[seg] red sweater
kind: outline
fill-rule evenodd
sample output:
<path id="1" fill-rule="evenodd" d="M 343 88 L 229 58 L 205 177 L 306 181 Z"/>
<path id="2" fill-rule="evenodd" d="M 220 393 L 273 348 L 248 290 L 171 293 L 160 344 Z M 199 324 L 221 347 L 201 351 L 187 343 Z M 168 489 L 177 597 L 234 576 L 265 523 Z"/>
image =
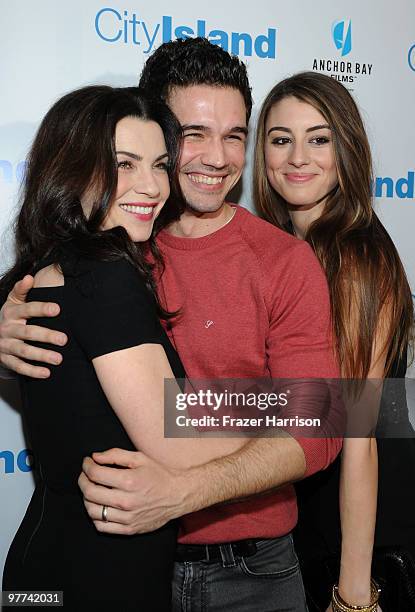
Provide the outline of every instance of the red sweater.
<path id="1" fill-rule="evenodd" d="M 181 310 L 183 314 L 172 326 L 169 335 L 181 358 L 188 376 L 192 378 L 302 378 L 306 377 L 329 378 L 338 376 L 330 339 L 330 318 L 329 297 L 325 276 L 309 245 L 272 226 L 239 206 L 232 221 L 212 234 L 201 238 L 178 238 L 164 231 L 159 234 L 158 243 L 167 264 L 159 289 L 161 299 L 170 311 Z M 265 496 L 251 498 L 245 501 L 213 507 L 182 517 L 179 541 L 183 543 L 215 543 L 251 538 L 273 538 L 289 532 L 297 522 L 297 510 L 294 486 L 287 485 Z M 341 442 L 335 438 L 298 439 L 304 452 L 308 475 L 327 467 L 339 452 Z"/>

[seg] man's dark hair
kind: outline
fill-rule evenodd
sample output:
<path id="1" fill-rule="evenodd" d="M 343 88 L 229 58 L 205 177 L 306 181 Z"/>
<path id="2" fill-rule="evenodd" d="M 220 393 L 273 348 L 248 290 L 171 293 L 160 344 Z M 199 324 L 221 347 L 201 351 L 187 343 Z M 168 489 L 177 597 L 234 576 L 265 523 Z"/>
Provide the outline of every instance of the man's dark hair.
<path id="1" fill-rule="evenodd" d="M 197 37 L 198 38 L 179 39 L 165 43 L 158 47 L 145 64 L 140 79 L 139 86 L 153 97 L 160 97 L 165 101 L 174 87 L 184 87 L 194 85 L 208 85 L 238 89 L 243 96 L 246 108 L 247 123 L 250 117 L 252 106 L 252 97 L 245 64 L 236 56 L 231 55 L 220 47 L 209 42 L 207 38 Z"/>

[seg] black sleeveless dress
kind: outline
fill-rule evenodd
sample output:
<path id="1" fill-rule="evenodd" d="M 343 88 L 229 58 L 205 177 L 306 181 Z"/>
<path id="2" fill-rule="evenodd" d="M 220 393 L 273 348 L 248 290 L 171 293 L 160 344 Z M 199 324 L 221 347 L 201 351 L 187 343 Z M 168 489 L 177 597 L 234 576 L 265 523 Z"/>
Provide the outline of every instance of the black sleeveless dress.
<path id="1" fill-rule="evenodd" d="M 108 535 L 98 532 L 86 512 L 77 482 L 83 458 L 96 451 L 117 447 L 129 450 L 136 450 L 101 389 L 92 364 L 92 359 L 100 355 L 145 343 L 157 343 L 163 345 L 175 377 L 185 377 L 183 367 L 158 320 L 154 298 L 147 289 L 142 278 L 126 260 L 106 262 L 85 259 L 70 251 L 53 260 L 61 264 L 65 283 L 63 287 L 41 288 L 31 290 L 29 300 L 58 302 L 62 313 L 56 318 L 32 319 L 31 323 L 51 327 L 66 333 L 70 340 L 62 350 L 63 360 L 62 365 L 52 368 L 50 379 L 38 380 L 22 377 L 23 411 L 38 470 L 38 481 L 28 509 L 8 553 L 3 576 L 3 590 L 63 590 L 64 608 L 72 612 L 98 610 L 161 612 L 171 610 L 171 581 L 177 532 L 175 523 L 170 523 L 153 533 L 131 536 Z M 53 262 L 49 259 L 40 268 Z"/>
<path id="2" fill-rule="evenodd" d="M 389 380 L 385 380 L 377 432 L 379 474 L 377 520 L 376 525 L 373 576 L 379 568 L 382 575 L 385 570 L 384 551 L 402 550 L 408 557 L 410 565 L 415 562 L 415 434 L 408 417 L 405 393 L 406 358 L 393 364 Z M 300 560 L 310 612 L 325 611 L 330 600 L 332 585 L 338 581 L 341 538 L 339 500 L 340 456 L 328 468 L 296 484 L 299 512 L 298 524 L 294 532 L 296 550 Z M 384 587 L 382 606 L 384 612 L 415 612 L 415 608 L 388 602 L 400 594 L 388 593 L 389 588 L 396 591 L 394 585 L 380 585 Z M 400 579 L 392 573 L 386 568 L 394 584 Z M 386 421 L 390 437 L 383 437 Z"/>

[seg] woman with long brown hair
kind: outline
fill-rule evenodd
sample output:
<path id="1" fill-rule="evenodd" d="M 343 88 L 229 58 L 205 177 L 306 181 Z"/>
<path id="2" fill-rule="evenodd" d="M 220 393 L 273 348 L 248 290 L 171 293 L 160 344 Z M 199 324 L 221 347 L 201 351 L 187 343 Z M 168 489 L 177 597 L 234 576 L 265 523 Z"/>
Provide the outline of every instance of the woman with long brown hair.
<path id="1" fill-rule="evenodd" d="M 346 88 L 332 78 L 313 72 L 306 72 L 292 76 L 277 84 L 266 97 L 259 115 L 254 168 L 254 197 L 260 216 L 311 244 L 326 274 L 331 298 L 333 332 L 342 376 L 349 379 L 380 379 L 403 376 L 406 370 L 406 353 L 411 334 L 413 315 L 411 294 L 402 264 L 392 241 L 372 207 L 372 168 L 370 148 L 358 107 Z M 332 591 L 333 610 L 354 609 L 353 605 L 368 606 L 367 611 L 376 609 L 377 592 L 371 580 L 372 546 L 403 546 L 407 554 L 415 551 L 414 489 L 415 479 L 415 447 L 413 439 L 398 440 L 350 437 L 345 441 L 341 460 L 325 472 L 299 485 L 299 521 L 296 546 L 302 562 L 310 609 L 326 609 L 329 595 L 322 584 L 333 560 L 340 559 L 339 582 Z M 379 460 L 378 519 L 375 532 Z"/>
<path id="2" fill-rule="evenodd" d="M 16 260 L 11 270 L 0 280 L 0 291 L 7 291 L 26 273 L 35 277 L 28 301 L 58 302 L 60 311 L 53 324 L 55 330 L 71 338 L 63 349 L 63 364 L 43 380 L 20 376 L 24 416 L 39 475 L 29 507 L 10 548 L 3 573 L 3 591 L 63 591 L 64 607 L 74 612 L 86 610 L 140 610 L 159 612 L 171 610 L 171 579 L 173 571 L 177 529 L 174 520 L 152 532 L 125 537 L 98 531 L 86 513 L 78 485 L 83 458 L 99 450 L 116 447 L 132 451 L 138 448 L 168 467 L 181 467 L 204 462 L 240 447 L 243 440 L 164 439 L 164 379 L 185 377 L 183 366 L 158 319 L 172 316 L 158 303 L 153 268 L 163 266 L 153 232 L 179 217 L 184 207 L 176 183 L 176 168 L 182 133 L 177 119 L 164 103 L 151 100 L 138 88 L 117 88 L 95 85 L 70 92 L 58 100 L 44 117 L 30 150 L 22 200 L 16 226 Z M 103 523 L 117 520 L 116 509 L 103 505 L 98 516 Z M 45 318 L 30 319 L 32 323 L 45 324 Z M 36 601 L 57 603 L 56 597 Z M 48 346 L 46 342 L 37 342 L 37 348 Z"/>

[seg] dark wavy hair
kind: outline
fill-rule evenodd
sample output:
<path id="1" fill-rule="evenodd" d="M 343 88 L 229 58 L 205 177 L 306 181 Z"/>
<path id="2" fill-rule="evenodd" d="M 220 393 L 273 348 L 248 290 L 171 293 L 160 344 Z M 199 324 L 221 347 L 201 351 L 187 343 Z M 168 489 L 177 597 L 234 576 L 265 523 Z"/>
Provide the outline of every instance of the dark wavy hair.
<path id="1" fill-rule="evenodd" d="M 207 85 L 232 88 L 240 91 L 246 105 L 246 118 L 248 124 L 252 108 L 252 97 L 245 64 L 236 56 L 230 54 L 217 45 L 212 44 L 207 38 L 198 37 L 194 38 L 179 39 L 165 43 L 158 47 L 145 63 L 140 79 L 139 86 L 147 91 L 150 95 L 157 96 L 166 101 L 173 87 L 185 87 L 193 85 Z"/>
<path id="2" fill-rule="evenodd" d="M 258 120 L 254 167 L 254 199 L 260 215 L 273 224 L 290 231 L 290 220 L 286 201 L 272 187 L 267 178 L 264 149 L 266 135 L 265 126 L 271 108 L 283 99 L 291 96 L 312 106 L 320 112 L 331 128 L 338 181 L 338 185 L 328 194 L 323 212 L 310 226 L 305 236 L 321 263 L 327 277 L 331 298 L 332 319 L 341 369 L 344 376 L 350 378 L 366 378 L 372 361 L 372 351 L 379 325 L 384 335 L 384 349 L 387 353 L 385 374 L 390 373 L 395 359 L 403 356 L 412 337 L 413 307 L 410 289 L 401 260 L 391 239 L 373 209 L 372 187 L 373 181 L 371 154 L 366 132 L 357 106 L 348 90 L 333 78 L 314 72 L 303 72 L 286 79 L 274 86 L 263 103 Z"/>
<path id="3" fill-rule="evenodd" d="M 175 116 L 163 102 L 152 100 L 139 87 L 113 88 L 109 86 L 88 86 L 69 93 L 55 103 L 43 119 L 28 155 L 27 167 L 22 193 L 22 203 L 15 227 L 16 258 L 14 266 L 0 281 L 0 290 L 8 292 L 17 280 L 36 271 L 43 260 L 69 242 L 81 254 L 86 257 L 109 260 L 121 257 L 130 261 L 143 276 L 149 289 L 157 297 L 152 273 L 153 267 L 146 258 L 151 250 L 154 261 L 162 267 L 162 260 L 153 236 L 163 227 L 179 217 L 183 210 L 176 170 L 181 139 L 181 128 Z M 105 231 L 100 230 L 116 193 L 118 172 L 115 145 L 116 124 L 125 117 L 134 117 L 159 124 L 164 134 L 168 156 L 168 172 L 171 183 L 171 195 L 156 221 L 154 232 L 147 243 L 133 243 L 124 228 L 118 227 Z M 87 192 L 94 194 L 93 206 L 88 219 L 84 214 L 80 201 Z M 160 315 L 169 317 L 157 301 Z"/>

